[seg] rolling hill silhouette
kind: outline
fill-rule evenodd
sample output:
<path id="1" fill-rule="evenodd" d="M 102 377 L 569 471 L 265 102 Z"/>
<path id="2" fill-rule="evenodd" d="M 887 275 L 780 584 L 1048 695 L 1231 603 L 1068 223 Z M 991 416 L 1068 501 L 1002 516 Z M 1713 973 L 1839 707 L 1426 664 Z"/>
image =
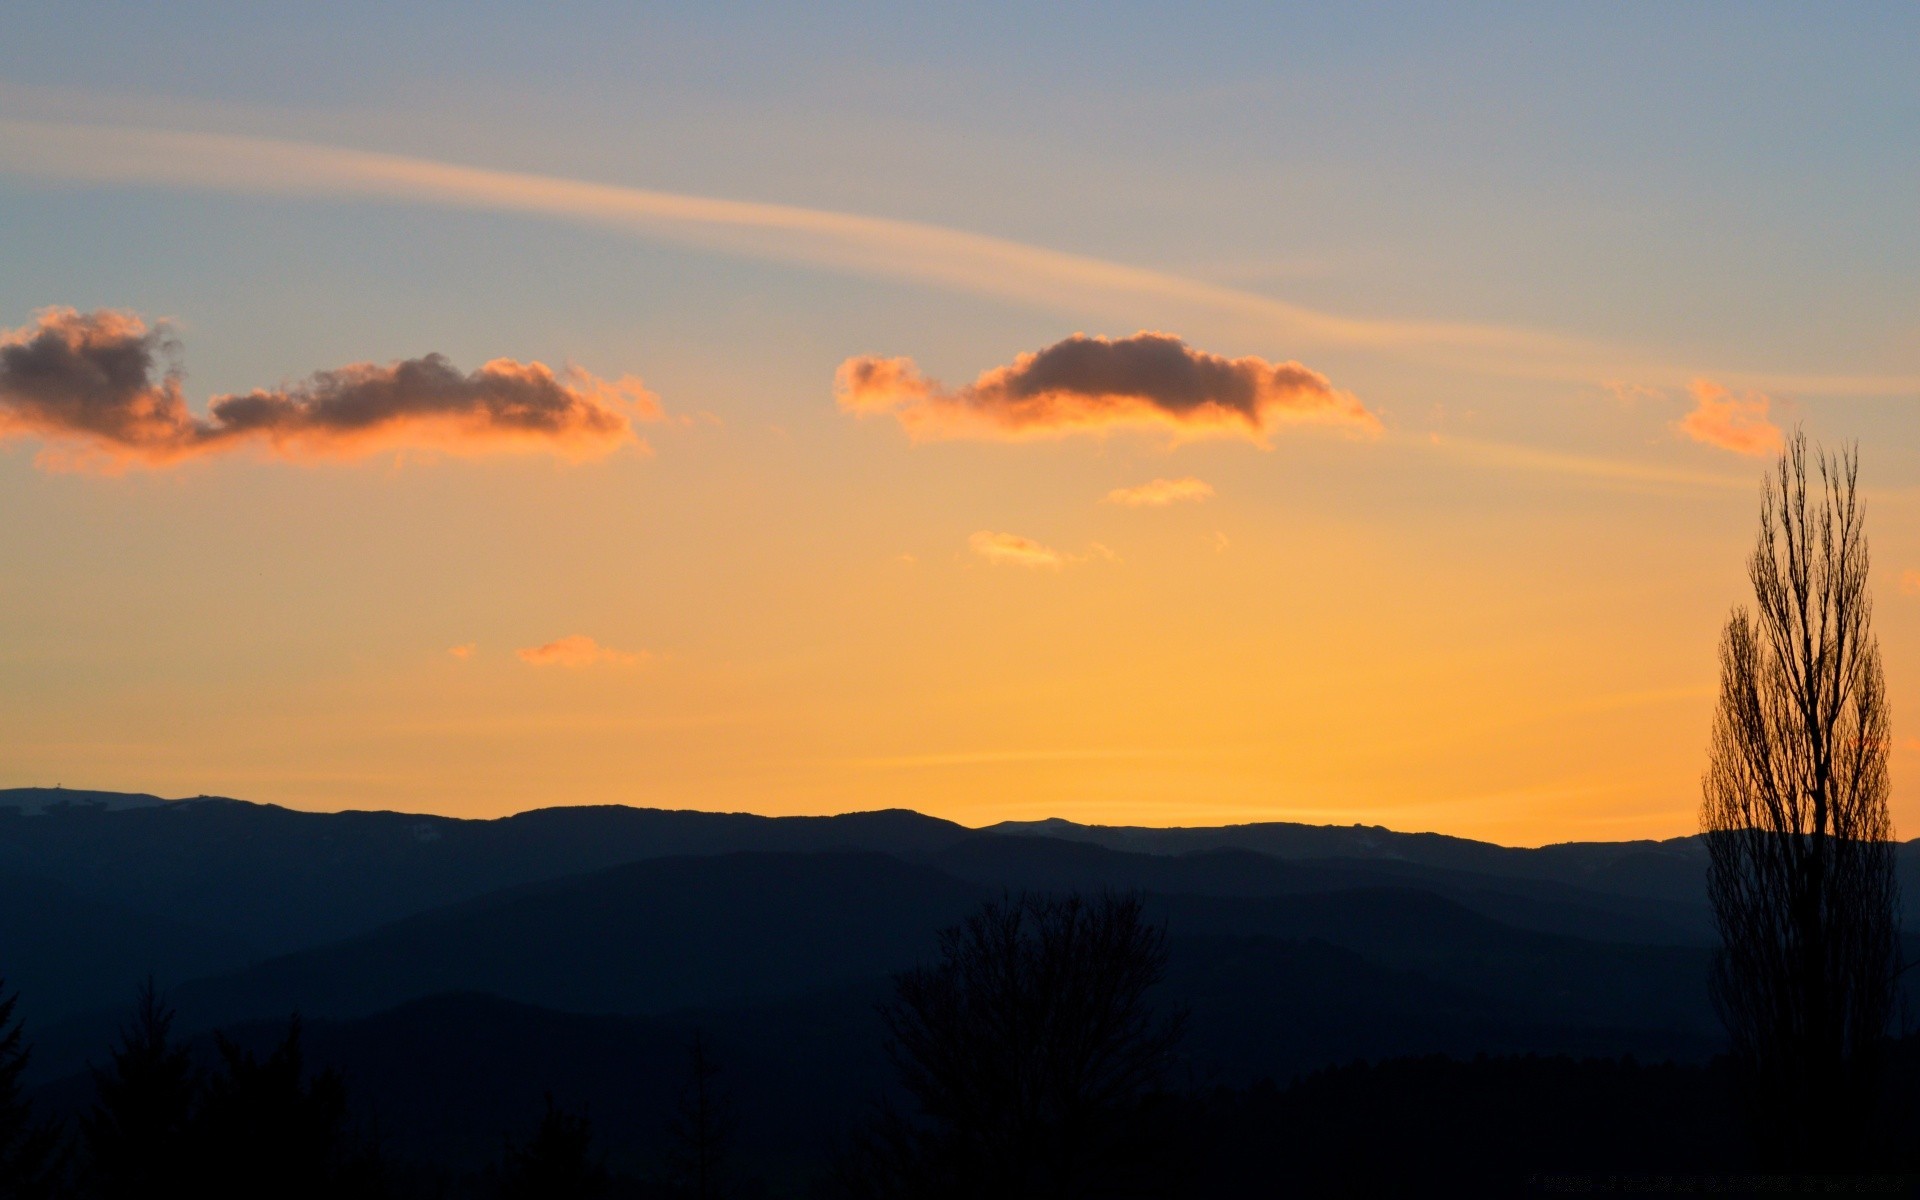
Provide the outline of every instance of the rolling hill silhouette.
<path id="1" fill-rule="evenodd" d="M 1695 840 L 1514 849 L 1431 835 L 1274 824 L 1177 831 L 1090 827 L 1055 821 L 975 830 L 903 810 L 804 819 L 615 808 L 547 809 L 489 822 L 372 812 L 308 813 L 214 797 L 182 801 L 33 789 L 0 796 L 0 973 L 18 989 L 36 1048 L 31 1070 L 53 1110 L 77 1111 L 90 1093 L 84 1064 L 101 1059 L 141 978 L 154 974 L 204 1056 L 215 1028 L 265 1050 L 298 1010 L 316 1062 L 337 1065 L 407 1155 L 470 1170 L 526 1129 L 546 1090 L 590 1112 L 622 1154 L 656 1150 L 687 1036 L 701 1028 L 727 1068 L 743 1116 L 741 1154 L 763 1178 L 797 1180 L 891 1083 L 875 1009 L 894 973 L 931 958 L 938 932 L 987 898 L 1024 890 L 1137 890 L 1169 933 L 1170 959 L 1158 1000 L 1192 1013 L 1180 1064 L 1188 1086 L 1242 1088 L 1341 1065 L 1427 1055 L 1599 1055 L 1701 1064 L 1722 1045 L 1704 987 L 1712 934 L 1702 894 L 1704 859 Z"/>

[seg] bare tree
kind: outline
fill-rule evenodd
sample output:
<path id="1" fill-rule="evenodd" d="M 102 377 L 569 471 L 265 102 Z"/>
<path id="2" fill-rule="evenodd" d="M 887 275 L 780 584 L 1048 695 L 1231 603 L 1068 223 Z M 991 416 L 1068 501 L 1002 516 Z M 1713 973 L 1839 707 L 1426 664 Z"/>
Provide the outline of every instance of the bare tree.
<path id="1" fill-rule="evenodd" d="M 1758 542 L 1748 563 L 1755 608 L 1736 607 L 1720 644 L 1720 693 L 1703 787 L 1702 824 L 1710 857 L 1709 890 L 1723 944 L 1711 978 L 1714 1000 L 1750 1077 L 1752 1099 L 1766 1146 L 1786 1158 L 1811 1163 L 1844 1155 L 1856 1141 L 1872 1100 L 1874 1063 L 1892 1008 L 1897 943 L 1888 769 L 1889 717 L 1868 586 L 1869 558 L 1856 486 L 1857 453 L 1809 453 L 1804 435 L 1796 432 L 1764 484 Z"/>
<path id="2" fill-rule="evenodd" d="M 941 932 L 939 961 L 898 976 L 895 999 L 882 1007 L 890 1057 L 919 1111 L 915 1119 L 885 1113 L 871 1131 L 848 1181 L 855 1193 L 874 1195 L 1036 1197 L 1125 1196 L 1150 1184 L 1153 1121 L 1141 1119 L 1141 1102 L 1160 1082 L 1183 1025 L 1183 1014 L 1156 1015 L 1148 993 L 1162 979 L 1167 955 L 1165 930 L 1146 922 L 1138 895 L 1073 896 L 1023 896 L 985 905 L 960 925 Z"/>

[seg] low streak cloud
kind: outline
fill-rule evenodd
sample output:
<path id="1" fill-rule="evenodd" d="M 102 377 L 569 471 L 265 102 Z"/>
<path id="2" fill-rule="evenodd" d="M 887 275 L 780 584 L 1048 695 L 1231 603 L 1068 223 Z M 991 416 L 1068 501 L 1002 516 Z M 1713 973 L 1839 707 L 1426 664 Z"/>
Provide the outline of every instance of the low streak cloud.
<path id="1" fill-rule="evenodd" d="M 541 645 L 517 649 L 516 655 L 522 662 L 535 667 L 559 667 L 578 670 L 597 666 L 632 667 L 641 665 L 651 657 L 647 652 L 626 652 L 603 646 L 591 637 L 583 635 L 569 635 Z"/>
<path id="2" fill-rule="evenodd" d="M 1210 484 L 1196 478 L 1189 477 L 1180 479 L 1157 478 L 1147 483 L 1131 487 L 1118 488 L 1106 493 L 1105 502 L 1130 507 L 1163 507 L 1178 503 L 1207 501 L 1216 494 Z"/>
<path id="3" fill-rule="evenodd" d="M 983 530 L 971 534 L 968 548 L 978 557 L 992 564 L 1037 569 L 1055 569 L 1101 559 L 1112 561 L 1117 557 L 1110 549 L 1098 543 L 1091 543 L 1086 553 L 1076 554 L 1066 553 L 1029 538 L 1012 533 Z"/>
<path id="4" fill-rule="evenodd" d="M 415 449 L 464 455 L 532 450 L 574 460 L 600 457 L 636 439 L 632 422 L 661 416 L 657 400 L 631 376 L 612 383 L 573 368 L 558 372 L 541 363 L 498 358 L 464 374 L 438 353 L 382 365 L 364 362 L 318 372 L 296 383 L 213 398 L 204 417 L 192 411 L 184 398 L 175 342 L 164 325 L 150 325 L 136 313 L 103 309 L 88 313 L 58 307 L 41 310 L 30 325 L 0 334 L 0 441 L 29 436 L 51 444 L 35 461 L 50 468 L 117 470 L 130 465 L 157 467 L 250 447 L 284 459 L 306 460 L 351 457 L 383 450 Z"/>
<path id="5" fill-rule="evenodd" d="M 1294 361 L 1275 363 L 1256 357 L 1230 359 L 1193 348 L 1180 338 L 1166 333 L 1143 332 L 1117 339 L 1077 334 L 1038 351 L 1020 354 L 1012 364 L 987 371 L 970 384 L 953 390 L 921 374 L 911 359 L 864 356 L 844 360 L 835 376 L 836 399 L 841 409 L 858 415 L 892 415 L 914 440 L 971 439 L 1014 440 L 1103 433 L 1126 428 L 1167 431 L 1178 441 L 1212 437 L 1240 438 L 1267 448 L 1270 436 L 1285 424 L 1327 424 L 1373 435 L 1381 424 L 1352 394 L 1334 388 L 1325 376 Z"/>
<path id="6" fill-rule="evenodd" d="M 1699 378 L 1688 387 L 1696 406 L 1675 426 L 1679 432 L 1695 441 L 1744 455 L 1763 456 L 1777 453 L 1784 444 L 1781 429 L 1769 419 L 1770 398 L 1756 390 L 1737 396 L 1726 388 L 1709 380 Z"/>

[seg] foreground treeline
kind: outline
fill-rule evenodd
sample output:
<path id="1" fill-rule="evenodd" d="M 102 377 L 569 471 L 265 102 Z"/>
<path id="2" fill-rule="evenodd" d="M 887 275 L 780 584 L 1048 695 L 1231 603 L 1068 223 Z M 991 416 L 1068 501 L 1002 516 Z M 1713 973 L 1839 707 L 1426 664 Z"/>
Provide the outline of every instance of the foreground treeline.
<path id="1" fill-rule="evenodd" d="M 1788 1171 L 1887 1172 L 1888 1178 L 1919 1164 L 1911 1080 L 1920 1080 L 1920 1051 L 1891 1042 L 1876 1094 L 1858 1099 L 1862 1122 L 1844 1157 L 1810 1163 L 1800 1148 L 1769 1144 L 1751 1132 L 1779 1127 L 1732 1059 L 1707 1066 L 1557 1058 L 1404 1059 L 1324 1070 L 1283 1087 L 1210 1088 L 1194 1078 L 1181 1050 L 1185 1014 L 1154 1002 L 1166 960 L 1166 931 L 1146 921 L 1136 895 L 1008 896 L 942 933 L 936 960 L 898 976 L 877 1024 L 898 1085 L 819 1153 L 805 1178 L 764 1180 L 733 1158 L 734 1091 L 754 1088 L 753 1078 L 727 1079 L 705 1039 L 691 1039 L 681 1079 L 634 1081 L 634 1088 L 675 1087 L 680 1101 L 647 1170 L 618 1169 L 590 1117 L 553 1096 L 483 1170 L 410 1159 L 357 1103 L 350 1080 L 307 1061 L 297 1019 L 264 1054 L 219 1036 L 207 1047 L 180 1044 L 163 1001 L 147 988 L 108 1056 L 91 1071 L 89 1101 L 61 1125 L 36 1115 L 19 1085 L 28 1050 L 7 998 L 0 1010 L 0 1197 L 269 1196 L 296 1197 L 738 1197 L 784 1194 L 843 1198 L 1198 1197 L 1418 1194 L 1489 1195 L 1686 1183 L 1701 1192 L 1795 1185 Z"/>

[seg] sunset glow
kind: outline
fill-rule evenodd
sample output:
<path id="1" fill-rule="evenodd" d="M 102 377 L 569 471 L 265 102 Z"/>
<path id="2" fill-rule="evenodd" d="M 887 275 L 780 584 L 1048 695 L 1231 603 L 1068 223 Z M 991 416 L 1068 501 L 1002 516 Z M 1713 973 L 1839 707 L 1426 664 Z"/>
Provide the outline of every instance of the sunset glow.
<path id="1" fill-rule="evenodd" d="M 973 825 L 1058 816 L 1092 824 L 1376 823 L 1521 844 L 1684 835 L 1695 830 L 1721 626 L 1745 588 L 1762 472 L 1796 427 L 1828 444 L 1856 443 L 1895 738 L 1893 812 L 1903 838 L 1920 823 L 1920 334 L 1915 33 L 1867 38 L 1811 11 L 1770 24 L 1660 10 L 1355 16 L 1366 37 L 1312 14 L 1111 15 L 1125 35 L 1050 16 L 1017 38 L 914 18 L 777 30 L 740 13 L 601 13 L 605 27 L 562 35 L 529 7 L 482 31 L 397 12 L 236 17 L 226 42 L 172 39 L 159 15 L 0 49 L 0 774 L 8 787 L 47 784 L 479 817 L 577 803 L 810 815 L 903 807 Z M 286 23 L 331 49 L 289 60 Z"/>

